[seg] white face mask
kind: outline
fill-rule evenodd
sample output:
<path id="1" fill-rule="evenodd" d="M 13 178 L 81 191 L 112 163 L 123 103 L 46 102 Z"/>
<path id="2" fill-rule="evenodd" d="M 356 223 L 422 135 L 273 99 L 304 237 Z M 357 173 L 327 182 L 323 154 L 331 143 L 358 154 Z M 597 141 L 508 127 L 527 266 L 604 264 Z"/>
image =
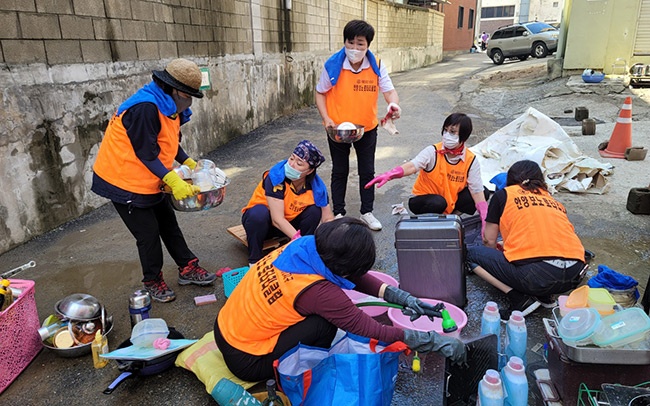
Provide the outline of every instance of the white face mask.
<path id="1" fill-rule="evenodd" d="M 364 51 L 348 48 L 346 46 L 345 51 L 346 55 L 350 62 L 354 64 L 354 63 L 358 63 L 362 61 L 365 56 L 366 52 L 366 50 L 362 50 Z"/>
<path id="2" fill-rule="evenodd" d="M 458 147 L 459 145 L 459 137 L 456 135 L 452 134 L 447 131 L 444 131 L 442 137 L 442 143 L 445 149 L 454 149 Z"/>

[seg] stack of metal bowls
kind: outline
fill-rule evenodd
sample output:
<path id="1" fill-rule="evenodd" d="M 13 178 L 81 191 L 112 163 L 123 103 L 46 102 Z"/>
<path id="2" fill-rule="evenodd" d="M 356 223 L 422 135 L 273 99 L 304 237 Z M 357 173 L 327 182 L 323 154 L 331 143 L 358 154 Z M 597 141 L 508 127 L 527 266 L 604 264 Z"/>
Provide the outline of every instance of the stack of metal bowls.
<path id="1" fill-rule="evenodd" d="M 354 124 L 355 129 L 339 129 L 332 127 L 327 127 L 326 130 L 329 138 L 333 141 L 339 143 L 352 143 L 357 141 L 361 139 L 364 133 L 364 126 Z"/>
<path id="2" fill-rule="evenodd" d="M 64 348 L 59 348 L 52 341 L 45 339 L 42 344 L 49 349 L 64 357 L 75 357 L 90 353 L 92 340 L 96 332 L 101 329 L 103 335 L 108 335 L 112 329 L 112 317 L 108 317 L 104 308 L 95 297 L 87 294 L 77 293 L 66 297 L 55 304 L 55 312 L 59 319 L 68 323 L 58 333 L 66 334 L 65 329 L 67 329 L 74 345 Z"/>
<path id="3" fill-rule="evenodd" d="M 219 206 L 224 200 L 226 192 L 226 186 L 230 183 L 229 179 L 226 179 L 222 186 L 205 192 L 201 192 L 194 196 L 179 200 L 175 198 L 171 192 L 168 196 L 172 205 L 175 210 L 185 212 L 192 212 L 206 210 Z"/>

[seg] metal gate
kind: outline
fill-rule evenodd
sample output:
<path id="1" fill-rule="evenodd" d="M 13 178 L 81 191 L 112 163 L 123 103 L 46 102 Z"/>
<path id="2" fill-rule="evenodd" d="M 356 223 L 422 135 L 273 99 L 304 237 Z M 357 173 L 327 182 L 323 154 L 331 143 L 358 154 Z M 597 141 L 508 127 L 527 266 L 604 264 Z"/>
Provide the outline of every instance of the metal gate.
<path id="1" fill-rule="evenodd" d="M 641 0 L 641 2 L 636 35 L 633 53 L 634 56 L 650 56 L 650 0 Z"/>

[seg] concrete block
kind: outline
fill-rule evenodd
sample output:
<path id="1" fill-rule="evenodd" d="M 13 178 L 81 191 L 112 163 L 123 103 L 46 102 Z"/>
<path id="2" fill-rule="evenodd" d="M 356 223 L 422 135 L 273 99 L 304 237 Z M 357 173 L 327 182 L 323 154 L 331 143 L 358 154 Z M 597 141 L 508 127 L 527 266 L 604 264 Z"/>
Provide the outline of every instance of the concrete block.
<path id="1" fill-rule="evenodd" d="M 59 20 L 57 15 L 19 13 L 18 16 L 23 39 L 61 39 L 61 32 L 59 24 Z"/>
<path id="2" fill-rule="evenodd" d="M 48 64 L 78 63 L 83 62 L 79 40 L 45 40 L 44 42 L 47 59 Z"/>
<path id="3" fill-rule="evenodd" d="M 131 2 L 127 0 L 105 0 L 104 3 L 105 5 L 106 17 L 111 18 L 121 18 L 130 19 L 132 18 L 131 7 Z"/>
<path id="4" fill-rule="evenodd" d="M 624 155 L 626 160 L 631 161 L 640 161 L 644 160 L 647 154 L 647 150 L 643 147 L 628 147 L 630 148 L 626 148 Z"/>
<path id="5" fill-rule="evenodd" d="M 201 27 L 197 26 L 189 25 L 184 25 L 184 32 L 185 40 L 188 41 L 200 41 L 201 37 L 200 36 L 200 31 Z"/>
<path id="6" fill-rule="evenodd" d="M 183 41 L 185 40 L 185 36 L 183 26 L 179 24 L 166 24 L 166 31 L 167 35 L 166 39 L 169 41 Z"/>
<path id="7" fill-rule="evenodd" d="M 34 1 L 16 0 L 0 0 L 0 10 L 15 11 L 19 11 L 36 12 L 36 7 Z"/>
<path id="8" fill-rule="evenodd" d="M 172 42 L 167 41 L 163 41 L 158 43 L 159 54 L 161 59 L 170 59 L 178 57 L 178 52 L 176 44 Z"/>
<path id="9" fill-rule="evenodd" d="M 82 56 L 84 62 L 87 63 L 103 62 L 112 60 L 110 45 L 109 41 L 80 41 Z"/>
<path id="10" fill-rule="evenodd" d="M 174 22 L 178 24 L 189 24 L 191 23 L 190 14 L 190 10 L 186 8 L 174 8 L 173 10 Z"/>
<path id="11" fill-rule="evenodd" d="M 93 20 L 89 17 L 81 17 L 70 15 L 60 15 L 59 19 L 61 26 L 62 39 L 95 39 Z"/>
<path id="12" fill-rule="evenodd" d="M 131 0 L 132 17 L 134 20 L 149 21 L 153 20 L 154 18 L 153 3 L 147 1 L 135 0 Z"/>
<path id="13" fill-rule="evenodd" d="M 148 41 L 159 41 L 167 39 L 167 33 L 166 28 L 164 23 L 160 22 L 146 21 L 148 22 L 144 22 L 145 29 L 146 35 Z"/>
<path id="14" fill-rule="evenodd" d="M 16 12 L 0 12 L 0 39 L 14 39 L 18 37 L 18 18 Z"/>
<path id="15" fill-rule="evenodd" d="M 626 206 L 627 210 L 634 214 L 650 214 L 650 188 L 632 188 L 629 193 Z"/>
<path id="16" fill-rule="evenodd" d="M 162 22 L 167 23 L 173 23 L 173 9 L 169 5 L 165 4 L 153 4 L 153 9 L 154 21 Z"/>
<path id="17" fill-rule="evenodd" d="M 123 40 L 124 38 L 122 30 L 121 20 L 117 19 L 94 19 L 93 24 L 95 39 L 100 40 Z"/>
<path id="18" fill-rule="evenodd" d="M 575 120 L 577 121 L 581 121 L 589 117 L 589 112 L 588 108 L 584 107 L 576 107 L 575 112 Z"/>
<path id="19" fill-rule="evenodd" d="M 582 135 L 595 135 L 596 129 L 596 124 L 595 120 L 590 118 L 587 118 L 582 120 Z"/>
<path id="20" fill-rule="evenodd" d="M 112 59 L 118 61 L 132 61 L 138 59 L 135 41 L 110 41 L 111 47 Z"/>
<path id="21" fill-rule="evenodd" d="M 146 40 L 146 32 L 144 24 L 140 21 L 130 20 L 122 20 L 122 32 L 125 40 L 138 40 L 142 41 Z"/>
<path id="22" fill-rule="evenodd" d="M 4 58 L 6 63 L 20 64 L 21 63 L 32 63 L 39 62 L 43 63 L 47 62 L 44 44 L 42 40 L 3 40 L 1 41 Z"/>
<path id="23" fill-rule="evenodd" d="M 160 59 L 160 56 L 158 48 L 158 42 L 139 41 L 135 43 L 138 55 L 138 60 L 156 60 Z"/>
<path id="24" fill-rule="evenodd" d="M 72 4 L 70 0 L 36 0 L 36 11 L 40 13 L 44 13 L 63 14 L 72 14 Z"/>
<path id="25" fill-rule="evenodd" d="M 99 17 L 104 17 L 106 16 L 104 4 L 103 0 L 72 0 L 73 4 L 74 14 L 79 15 Z"/>

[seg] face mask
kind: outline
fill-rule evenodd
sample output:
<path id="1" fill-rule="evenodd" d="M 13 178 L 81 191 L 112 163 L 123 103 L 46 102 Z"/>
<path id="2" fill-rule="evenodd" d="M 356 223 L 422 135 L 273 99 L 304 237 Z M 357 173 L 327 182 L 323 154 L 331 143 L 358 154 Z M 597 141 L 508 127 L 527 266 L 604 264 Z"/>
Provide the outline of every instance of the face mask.
<path id="1" fill-rule="evenodd" d="M 192 102 L 192 97 L 186 98 L 179 95 L 177 91 L 172 92 L 172 98 L 174 101 L 176 105 L 177 109 L 177 113 L 181 113 L 182 112 L 191 106 Z"/>
<path id="2" fill-rule="evenodd" d="M 288 161 L 284 166 L 285 176 L 289 179 L 293 181 L 298 180 L 301 176 L 303 172 L 297 170 L 289 165 Z"/>
<path id="3" fill-rule="evenodd" d="M 345 53 L 350 62 L 354 64 L 354 63 L 358 63 L 362 61 L 365 56 L 366 52 L 366 50 L 360 51 L 362 50 L 351 49 L 346 47 L 345 49 Z"/>
<path id="4" fill-rule="evenodd" d="M 442 137 L 442 143 L 445 149 L 454 149 L 458 147 L 459 145 L 459 137 L 448 132 L 449 131 L 444 131 Z"/>

